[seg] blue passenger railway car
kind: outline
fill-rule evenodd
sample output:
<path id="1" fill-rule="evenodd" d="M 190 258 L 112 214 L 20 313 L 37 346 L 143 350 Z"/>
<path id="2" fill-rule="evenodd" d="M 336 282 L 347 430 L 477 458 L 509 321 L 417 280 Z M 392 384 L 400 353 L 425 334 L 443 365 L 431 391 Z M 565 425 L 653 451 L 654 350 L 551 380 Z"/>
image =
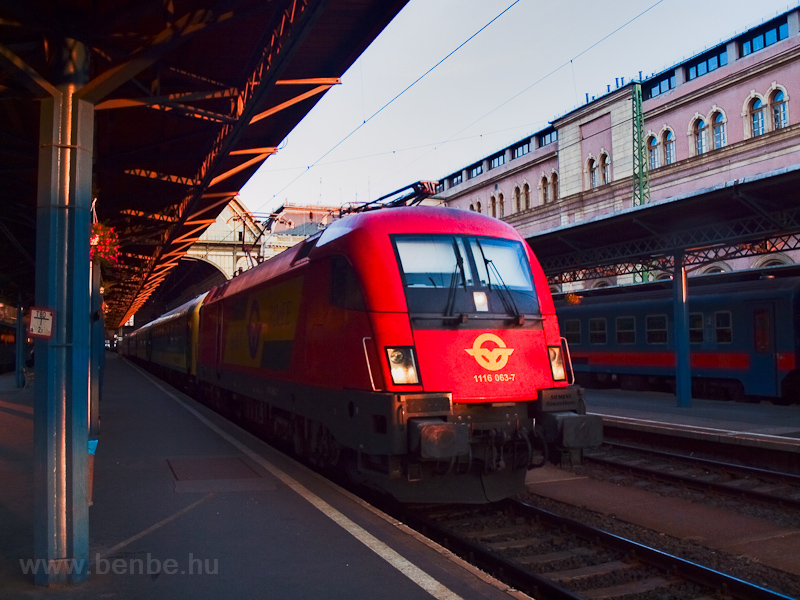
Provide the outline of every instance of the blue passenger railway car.
<path id="1" fill-rule="evenodd" d="M 743 400 L 769 399 L 776 403 L 786 404 L 800 402 L 800 271 L 795 267 L 693 277 L 689 279 L 688 308 L 692 394 L 697 397 Z M 632 390 L 674 391 L 675 377 L 674 317 L 672 281 L 588 290 L 554 297 L 563 333 L 568 340 L 577 381 L 588 387 L 619 387 Z"/>

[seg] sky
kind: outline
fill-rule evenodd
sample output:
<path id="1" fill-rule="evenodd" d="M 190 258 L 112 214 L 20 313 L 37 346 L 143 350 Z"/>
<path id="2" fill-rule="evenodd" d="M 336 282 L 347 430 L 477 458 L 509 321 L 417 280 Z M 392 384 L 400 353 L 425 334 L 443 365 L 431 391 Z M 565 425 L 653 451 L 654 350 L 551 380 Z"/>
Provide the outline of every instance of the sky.
<path id="1" fill-rule="evenodd" d="M 345 74 L 340 85 L 332 87 L 243 188 L 239 197 L 254 214 L 272 212 L 284 203 L 331 206 L 372 200 L 420 180 L 439 180 L 548 126 L 549 122 L 584 104 L 587 96 L 599 96 L 616 87 L 615 78 L 631 79 L 658 73 L 797 5 L 799 0 L 605 0 L 411 0 Z"/>

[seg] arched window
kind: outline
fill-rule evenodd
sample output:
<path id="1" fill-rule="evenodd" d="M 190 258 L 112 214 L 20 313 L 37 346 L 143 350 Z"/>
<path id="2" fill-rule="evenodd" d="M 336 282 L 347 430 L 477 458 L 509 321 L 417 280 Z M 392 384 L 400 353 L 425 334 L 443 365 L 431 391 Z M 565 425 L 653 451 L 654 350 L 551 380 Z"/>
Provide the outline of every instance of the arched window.
<path id="1" fill-rule="evenodd" d="M 751 136 L 756 137 L 765 133 L 765 125 L 763 104 L 760 98 L 754 98 L 750 104 L 749 111 L 751 127 Z"/>
<path id="2" fill-rule="evenodd" d="M 693 132 L 695 144 L 695 151 L 696 155 L 704 154 L 707 150 L 707 130 L 705 120 L 700 118 L 694 122 Z"/>
<path id="3" fill-rule="evenodd" d="M 504 196 L 501 192 L 498 196 L 499 212 L 499 218 L 503 218 L 504 216 Z"/>
<path id="4" fill-rule="evenodd" d="M 514 203 L 516 211 L 517 212 L 521 212 L 522 208 L 521 203 L 521 194 L 520 189 L 519 187 L 515 187 L 514 194 L 514 199 L 515 199 Z"/>
<path id="5" fill-rule="evenodd" d="M 720 112 L 716 112 L 712 117 L 713 137 L 714 149 L 719 149 L 726 146 L 726 124 L 724 115 Z"/>
<path id="6" fill-rule="evenodd" d="M 473 204 L 471 203 L 469 207 L 470 212 L 471 211 L 475 211 L 475 208 Z"/>
<path id="7" fill-rule="evenodd" d="M 549 201 L 549 187 L 547 178 L 543 177 L 540 184 L 541 192 L 541 196 L 542 204 L 547 204 Z"/>
<path id="8" fill-rule="evenodd" d="M 558 174 L 554 172 L 551 177 L 551 201 L 556 201 L 559 197 L 559 181 Z"/>
<path id="9" fill-rule="evenodd" d="M 482 212 L 482 208 L 481 203 L 479 200 L 476 205 L 476 212 L 480 213 Z"/>
<path id="10" fill-rule="evenodd" d="M 784 128 L 788 126 L 788 116 L 787 105 L 784 92 L 781 90 L 776 90 L 772 96 L 771 101 L 773 120 L 773 129 L 776 130 Z"/>
<path id="11" fill-rule="evenodd" d="M 607 154 L 601 154 L 600 158 L 600 162 L 601 184 L 603 185 L 607 184 L 611 182 L 610 167 L 610 162 L 609 158 Z"/>
<path id="12" fill-rule="evenodd" d="M 497 216 L 497 204 L 495 196 L 491 196 L 490 201 L 490 211 L 491 216 L 496 218 Z"/>
<path id="13" fill-rule="evenodd" d="M 660 165 L 660 156 L 658 139 L 654 136 L 650 136 L 647 141 L 648 153 L 648 161 L 649 169 L 652 170 L 658 168 Z"/>
<path id="14" fill-rule="evenodd" d="M 597 163 L 593 158 L 588 161 L 589 183 L 590 189 L 594 189 L 598 186 L 598 182 Z"/>
<path id="15" fill-rule="evenodd" d="M 675 146 L 675 140 L 673 132 L 671 130 L 667 130 L 662 137 L 664 148 L 664 163 L 667 165 L 674 163 L 676 159 Z"/>
<path id="16" fill-rule="evenodd" d="M 530 188 L 529 184 L 525 183 L 523 187 L 523 193 L 525 210 L 530 209 L 531 206 L 530 201 Z"/>

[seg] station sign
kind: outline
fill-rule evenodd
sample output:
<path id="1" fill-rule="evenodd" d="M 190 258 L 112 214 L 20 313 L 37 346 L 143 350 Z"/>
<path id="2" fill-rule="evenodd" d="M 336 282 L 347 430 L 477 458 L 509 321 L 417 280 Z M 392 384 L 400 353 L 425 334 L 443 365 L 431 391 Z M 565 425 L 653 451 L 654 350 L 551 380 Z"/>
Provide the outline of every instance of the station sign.
<path id="1" fill-rule="evenodd" d="M 44 309 L 32 307 L 28 334 L 33 337 L 46 338 L 51 338 L 53 334 L 54 311 L 49 309 Z"/>

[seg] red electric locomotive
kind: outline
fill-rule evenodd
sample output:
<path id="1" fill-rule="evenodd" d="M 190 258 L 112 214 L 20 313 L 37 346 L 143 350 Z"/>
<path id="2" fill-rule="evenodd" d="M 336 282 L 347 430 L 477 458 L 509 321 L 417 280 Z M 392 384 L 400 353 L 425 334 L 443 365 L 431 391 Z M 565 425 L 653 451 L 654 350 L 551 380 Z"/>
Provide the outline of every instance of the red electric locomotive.
<path id="1" fill-rule="evenodd" d="M 586 415 L 580 389 L 568 384 L 564 349 L 547 281 L 529 247 L 510 225 L 478 214 L 442 208 L 405 207 L 350 214 L 309 239 L 209 292 L 200 311 L 196 378 L 212 406 L 269 435 L 293 444 L 297 453 L 322 466 L 344 464 L 355 478 L 407 502 L 481 502 L 497 500 L 522 490 L 527 469 L 542 462 L 546 446 L 577 459 L 581 448 L 599 444 L 603 430 L 599 418 Z"/>

